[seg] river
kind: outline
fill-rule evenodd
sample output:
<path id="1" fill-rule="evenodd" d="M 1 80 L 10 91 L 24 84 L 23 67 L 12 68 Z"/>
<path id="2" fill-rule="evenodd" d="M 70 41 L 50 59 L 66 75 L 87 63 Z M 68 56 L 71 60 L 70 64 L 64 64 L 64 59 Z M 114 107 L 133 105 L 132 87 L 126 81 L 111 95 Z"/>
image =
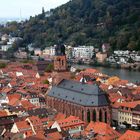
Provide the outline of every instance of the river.
<path id="1" fill-rule="evenodd" d="M 110 76 L 117 76 L 121 78 L 121 79 L 128 80 L 132 82 L 136 82 L 136 81 L 140 82 L 140 72 L 136 71 L 131 71 L 124 69 L 119 69 L 111 68 L 101 67 L 97 67 L 86 65 L 72 65 L 73 67 L 81 69 L 88 68 L 92 68 L 97 69 L 101 72 Z"/>

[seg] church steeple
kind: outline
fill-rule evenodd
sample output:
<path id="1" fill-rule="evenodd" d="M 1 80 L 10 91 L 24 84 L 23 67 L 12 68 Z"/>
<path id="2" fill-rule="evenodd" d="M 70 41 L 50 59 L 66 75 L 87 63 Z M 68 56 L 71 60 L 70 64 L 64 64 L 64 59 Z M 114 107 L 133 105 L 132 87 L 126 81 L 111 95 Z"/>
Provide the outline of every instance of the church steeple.
<path id="1" fill-rule="evenodd" d="M 67 65 L 65 51 L 65 46 L 63 45 L 57 45 L 55 48 L 54 64 L 54 70 L 57 71 L 66 71 L 67 69 Z"/>

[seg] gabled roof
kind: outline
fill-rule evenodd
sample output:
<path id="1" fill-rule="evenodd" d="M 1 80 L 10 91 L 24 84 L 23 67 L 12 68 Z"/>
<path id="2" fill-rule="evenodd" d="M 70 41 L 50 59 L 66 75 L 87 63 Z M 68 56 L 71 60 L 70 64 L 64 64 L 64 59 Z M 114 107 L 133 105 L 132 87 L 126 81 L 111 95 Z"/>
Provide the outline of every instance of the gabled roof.
<path id="1" fill-rule="evenodd" d="M 9 101 L 13 99 L 14 98 L 20 100 L 21 96 L 20 94 L 9 94 L 8 97 Z"/>
<path id="2" fill-rule="evenodd" d="M 30 130 L 31 128 L 30 124 L 26 121 L 18 121 L 20 122 L 16 122 L 16 125 L 18 129 L 20 132 L 23 131 Z"/>
<path id="3" fill-rule="evenodd" d="M 28 110 L 31 109 L 36 107 L 27 100 L 21 100 L 21 103 L 24 108 Z"/>
<path id="4" fill-rule="evenodd" d="M 78 126 L 83 125 L 86 123 L 82 121 L 77 117 L 75 116 L 70 116 L 64 119 L 60 120 L 57 121 L 57 122 L 60 126 L 62 129 L 67 128 L 75 127 Z"/>
<path id="5" fill-rule="evenodd" d="M 65 119 L 66 117 L 66 115 L 61 113 L 58 113 L 55 118 L 56 121 L 59 120 Z"/>
<path id="6" fill-rule="evenodd" d="M 30 116 L 32 117 L 28 117 L 28 118 L 31 122 L 33 126 L 40 125 L 42 125 L 43 127 L 43 125 L 40 118 L 36 116 Z"/>
<path id="7" fill-rule="evenodd" d="M 115 139 L 119 137 L 121 135 L 119 133 L 109 126 L 110 125 L 102 122 L 93 122 L 91 121 L 88 125 L 85 130 L 86 133 L 88 134 L 92 131 L 99 136 L 100 136 L 100 139 L 108 138 L 108 140 Z"/>
<path id="8" fill-rule="evenodd" d="M 21 98 L 21 95 L 19 94 L 10 94 L 9 96 L 8 94 L 9 103 L 7 104 L 14 106 L 20 105 L 19 104 Z"/>
<path id="9" fill-rule="evenodd" d="M 135 108 L 139 103 L 140 105 L 140 101 L 135 101 L 131 102 L 124 102 L 120 105 L 123 107 Z"/>
<path id="10" fill-rule="evenodd" d="M 112 108 L 114 108 L 118 109 L 121 105 L 123 103 L 118 102 L 114 102 L 116 103 L 112 104 Z"/>
<path id="11" fill-rule="evenodd" d="M 106 94 L 100 89 L 98 85 L 94 84 L 94 85 L 85 84 L 75 81 L 69 80 L 65 80 L 65 79 L 61 81 L 57 86 L 53 86 L 53 87 L 49 93 L 48 92 L 48 96 L 49 96 L 64 100 L 78 104 L 85 106 L 107 106 L 109 104 L 108 101 Z"/>

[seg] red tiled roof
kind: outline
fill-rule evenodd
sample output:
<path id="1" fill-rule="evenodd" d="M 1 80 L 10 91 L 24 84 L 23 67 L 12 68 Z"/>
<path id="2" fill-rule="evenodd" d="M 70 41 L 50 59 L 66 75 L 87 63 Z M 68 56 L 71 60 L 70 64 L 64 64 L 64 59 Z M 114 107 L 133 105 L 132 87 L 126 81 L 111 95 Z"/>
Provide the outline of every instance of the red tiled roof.
<path id="1" fill-rule="evenodd" d="M 17 82 L 13 80 L 10 82 L 11 87 L 12 86 L 16 86 L 17 84 Z"/>
<path id="2" fill-rule="evenodd" d="M 112 82 L 112 85 L 117 86 L 126 86 L 124 85 L 128 84 L 128 80 L 121 80 L 117 81 L 116 80 L 113 84 Z"/>
<path id="3" fill-rule="evenodd" d="M 26 121 L 18 121 L 20 122 L 16 122 L 16 125 L 20 132 L 21 130 L 21 132 L 24 131 L 26 130 L 24 129 L 29 129 L 30 131 L 31 127 L 30 124 Z"/>
<path id="4" fill-rule="evenodd" d="M 113 104 L 112 103 L 112 108 L 119 108 L 120 107 L 122 103 L 116 102 Z"/>
<path id="5" fill-rule="evenodd" d="M 21 100 L 21 103 L 24 108 L 28 110 L 35 108 L 36 107 L 27 100 Z"/>
<path id="6" fill-rule="evenodd" d="M 87 68 L 84 72 L 93 74 L 94 73 L 99 73 L 99 70 L 91 68 Z"/>
<path id="7" fill-rule="evenodd" d="M 114 83 L 119 81 L 120 79 L 120 78 L 116 76 L 113 76 L 109 78 L 108 77 L 107 84 L 110 85 L 114 84 Z"/>
<path id="8" fill-rule="evenodd" d="M 8 97 L 9 100 L 12 100 L 14 98 L 20 100 L 21 99 L 21 95 L 19 94 L 9 94 Z"/>
<path id="9" fill-rule="evenodd" d="M 140 104 L 140 100 L 138 101 L 128 102 L 124 102 L 120 105 L 124 107 L 135 108 L 136 106 L 136 105 Z"/>
<path id="10" fill-rule="evenodd" d="M 9 96 L 8 94 L 9 103 L 7 104 L 12 105 L 14 106 L 19 105 L 20 99 L 21 99 L 21 95 L 19 94 L 10 94 Z"/>
<path id="11" fill-rule="evenodd" d="M 129 130 L 128 130 L 117 140 L 140 140 L 140 132 L 133 131 Z"/>
<path id="12" fill-rule="evenodd" d="M 55 132 L 47 134 L 47 140 L 58 140 L 62 139 L 62 135 L 58 132 Z"/>
<path id="13" fill-rule="evenodd" d="M 40 118 L 36 116 L 30 116 L 32 117 L 28 117 L 28 118 L 31 122 L 33 125 L 43 125 Z"/>
<path id="14" fill-rule="evenodd" d="M 104 139 L 106 137 L 108 137 L 108 140 L 114 139 L 119 137 L 121 135 L 119 133 L 112 128 L 107 124 L 102 122 L 90 122 L 85 130 L 85 131 L 88 135 L 91 130 L 92 130 L 99 135 Z"/>
<path id="15" fill-rule="evenodd" d="M 55 118 L 56 121 L 65 119 L 66 117 L 66 115 L 61 113 L 58 113 Z"/>
<path id="16" fill-rule="evenodd" d="M 12 89 L 13 88 L 4 87 L 1 91 L 1 93 L 7 93 L 11 91 Z"/>
<path id="17" fill-rule="evenodd" d="M 110 85 L 102 84 L 101 83 L 100 88 L 103 90 L 107 90 L 109 86 Z"/>
<path id="18" fill-rule="evenodd" d="M 49 121 L 47 125 L 48 128 L 52 128 L 51 127 L 54 123 L 56 121 Z"/>
<path id="19" fill-rule="evenodd" d="M 2 110 L 1 112 L 0 110 L 0 117 L 7 116 L 7 112 Z"/>
<path id="20" fill-rule="evenodd" d="M 40 140 L 46 140 L 46 137 L 44 135 L 44 131 L 37 131 L 36 134 L 36 136 L 34 136 Z"/>
<path id="21" fill-rule="evenodd" d="M 42 124 L 44 122 L 48 122 L 49 120 L 49 118 L 42 118 L 41 120 Z"/>
<path id="22" fill-rule="evenodd" d="M 65 128 L 69 128 L 78 126 L 82 126 L 85 125 L 85 122 L 81 121 L 78 117 L 72 116 L 68 116 L 70 117 L 60 120 L 57 121 L 60 126 L 60 127 L 64 129 Z"/>
<path id="23" fill-rule="evenodd" d="M 109 99 L 113 104 L 115 102 L 119 99 L 121 99 L 125 101 L 125 97 L 120 95 L 119 93 L 109 93 Z"/>
<path id="24" fill-rule="evenodd" d="M 140 86 L 137 86 L 139 87 L 134 88 L 132 93 L 135 94 L 140 94 Z"/>

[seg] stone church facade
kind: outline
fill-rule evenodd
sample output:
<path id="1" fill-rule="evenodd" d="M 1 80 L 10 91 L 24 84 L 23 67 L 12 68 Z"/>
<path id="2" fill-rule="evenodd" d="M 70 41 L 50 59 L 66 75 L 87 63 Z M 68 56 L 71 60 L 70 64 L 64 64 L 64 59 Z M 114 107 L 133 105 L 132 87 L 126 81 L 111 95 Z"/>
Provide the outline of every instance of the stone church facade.
<path id="1" fill-rule="evenodd" d="M 54 63 L 54 68 L 55 72 L 53 76 L 55 77 L 59 77 L 61 79 L 57 80 L 56 79 L 58 78 L 54 78 L 57 83 L 58 84 L 53 84 L 53 85 L 46 98 L 48 106 L 55 109 L 59 112 L 66 114 L 67 116 L 71 115 L 79 117 L 82 120 L 86 122 L 95 121 L 99 121 L 103 122 L 110 123 L 110 108 L 108 98 L 106 94 L 100 88 L 97 84 L 92 85 L 86 84 L 82 82 L 79 82 L 71 80 L 65 80 L 69 78 L 65 78 L 64 73 L 68 73 L 66 65 L 66 58 L 64 50 L 66 49 L 62 48 L 62 50 L 60 46 L 55 50 L 57 51 L 55 56 Z"/>
<path id="2" fill-rule="evenodd" d="M 110 123 L 110 109 L 108 99 L 106 93 L 105 93 L 100 89 L 98 85 L 91 85 L 85 84 L 78 82 L 70 80 L 66 80 L 64 79 L 57 85 L 53 86 L 49 93 L 48 94 L 47 99 L 47 103 L 51 108 L 55 108 L 57 111 L 65 114 L 68 116 L 70 115 L 77 116 L 82 120 L 87 122 L 94 121 L 99 121 L 103 122 Z"/>

